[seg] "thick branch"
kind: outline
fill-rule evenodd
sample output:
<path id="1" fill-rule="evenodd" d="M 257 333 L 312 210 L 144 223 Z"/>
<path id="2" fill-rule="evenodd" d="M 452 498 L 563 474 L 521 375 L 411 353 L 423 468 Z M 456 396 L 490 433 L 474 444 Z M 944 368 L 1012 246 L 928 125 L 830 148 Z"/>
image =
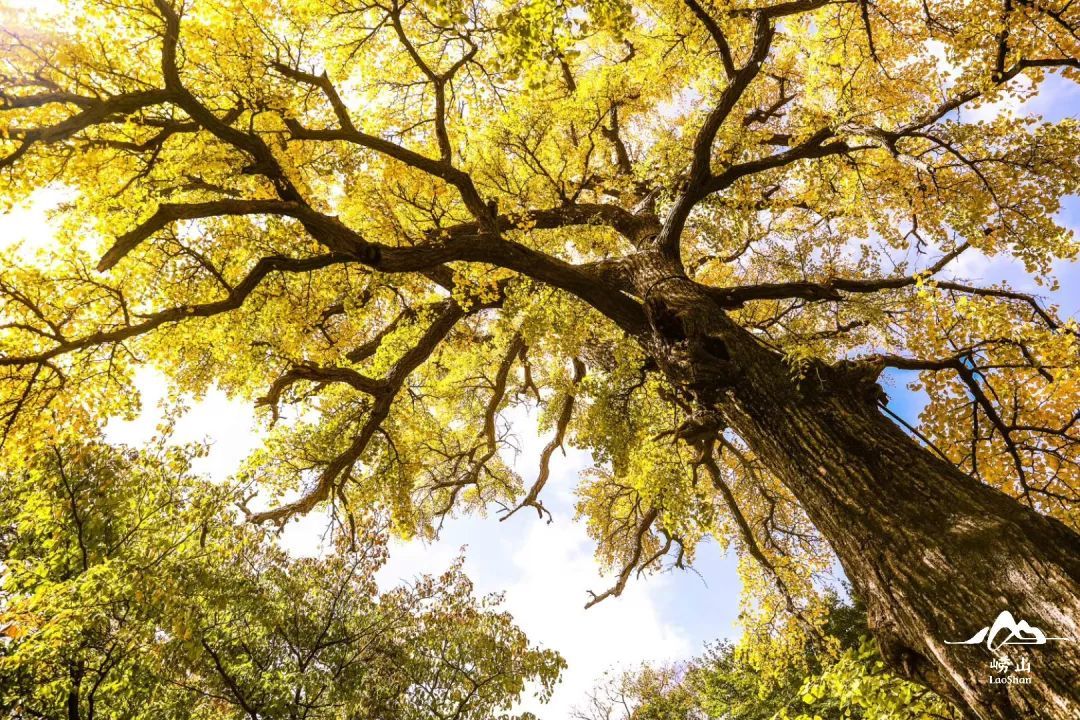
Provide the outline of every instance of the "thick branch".
<path id="1" fill-rule="evenodd" d="M 148 90 L 112 96 L 85 106 L 84 110 L 52 126 L 29 129 L 12 133 L 21 139 L 21 143 L 17 149 L 5 157 L 0 157 L 0 169 L 12 165 L 36 143 L 48 144 L 65 140 L 90 127 L 106 122 L 110 117 L 127 115 L 142 109 L 167 102 L 171 100 L 171 93 L 166 90 Z"/>
<path id="2" fill-rule="evenodd" d="M 272 383 L 266 395 L 256 401 L 256 405 L 264 405 L 270 407 L 276 420 L 278 413 L 278 406 L 281 396 L 285 390 L 300 381 L 308 381 L 322 384 L 337 383 L 346 384 L 363 393 L 376 396 L 386 390 L 385 382 L 371 378 L 349 368 L 330 366 L 322 366 L 306 363 L 292 367 Z"/>
<path id="3" fill-rule="evenodd" d="M 239 215 L 274 214 L 299 219 L 313 237 L 336 253 L 347 254 L 353 259 L 383 272 L 425 272 L 455 261 L 482 262 L 513 270 L 526 276 L 573 293 L 628 330 L 635 331 L 643 327 L 644 319 L 639 305 L 587 268 L 571 264 L 513 241 L 503 240 L 497 235 L 477 231 L 477 224 L 465 224 L 437 232 L 444 239 L 409 247 L 395 247 L 369 242 L 334 218 L 317 212 L 302 202 L 233 199 L 179 205 L 165 204 L 148 220 L 120 238 L 99 262 L 99 269 L 107 269 L 151 235 L 176 220 Z M 633 217 L 610 206 L 579 206 L 530 214 L 534 227 L 559 227 L 605 217 L 611 218 L 629 230 Z"/>
<path id="4" fill-rule="evenodd" d="M 730 46 L 721 28 L 714 18 L 695 0 L 684 0 L 685 4 L 708 31 L 718 49 L 725 72 L 729 80 L 733 80 L 737 72 L 732 56 Z"/>
<path id="5" fill-rule="evenodd" d="M 132 230 L 120 236 L 102 257 L 97 266 L 98 272 L 110 269 L 145 240 L 176 221 L 226 216 L 278 215 L 296 218 L 316 229 L 319 235 L 318 239 L 336 252 L 371 256 L 362 249 L 370 246 L 359 235 L 348 230 L 334 219 L 316 212 L 303 203 L 277 200 L 221 199 L 207 202 L 184 204 L 162 204 L 152 216 Z"/>
<path id="6" fill-rule="evenodd" d="M 775 30 L 764 14 L 758 13 L 754 20 L 754 40 L 749 59 L 731 78 L 728 85 L 721 94 L 716 106 L 710 111 L 694 140 L 692 161 L 685 190 L 677 198 L 664 223 L 658 242 L 661 251 L 674 258 L 678 257 L 681 234 L 691 210 L 707 193 L 706 187 L 711 176 L 712 146 L 717 133 L 750 84 L 758 75 L 770 48 Z"/>
<path id="7" fill-rule="evenodd" d="M 640 562 L 644 551 L 644 545 L 646 537 L 659 515 L 658 508 L 650 507 L 648 511 L 643 515 L 637 527 L 634 538 L 634 545 L 631 552 L 631 556 L 621 569 L 614 585 L 607 590 L 599 594 L 591 593 L 592 598 L 585 606 L 586 610 L 609 597 L 617 597 L 622 593 L 631 575 Z"/>
<path id="8" fill-rule="evenodd" d="M 162 40 L 162 72 L 171 100 L 181 107 L 195 122 L 219 139 L 248 154 L 254 159 L 253 163 L 245 168 L 245 172 L 261 174 L 272 181 L 280 197 L 284 200 L 294 202 L 303 202 L 302 196 L 286 175 L 269 148 L 260 136 L 238 130 L 219 118 L 205 106 L 184 86 L 177 61 L 181 17 L 167 0 L 153 0 L 165 24 Z"/>

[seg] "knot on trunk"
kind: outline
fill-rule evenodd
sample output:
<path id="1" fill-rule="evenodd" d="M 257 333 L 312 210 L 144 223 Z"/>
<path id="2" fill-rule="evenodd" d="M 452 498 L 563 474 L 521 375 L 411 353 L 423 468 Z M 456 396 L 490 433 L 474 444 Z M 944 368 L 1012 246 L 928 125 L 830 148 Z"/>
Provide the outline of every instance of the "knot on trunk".
<path id="1" fill-rule="evenodd" d="M 888 397 L 883 388 L 877 381 L 884 369 L 884 360 L 878 356 L 856 360 L 841 360 L 830 367 L 831 374 L 835 376 L 837 385 L 841 387 L 847 387 L 849 392 L 853 392 L 862 399 L 874 405 L 887 402 Z"/>
<path id="2" fill-rule="evenodd" d="M 674 382 L 690 389 L 700 398 L 709 398 L 722 389 L 731 387 L 740 375 L 728 344 L 720 334 L 712 330 L 700 315 L 700 308 L 688 303 L 685 309 L 674 307 L 660 297 L 650 297 L 646 303 L 646 310 L 656 341 L 657 361 Z"/>
<path id="3" fill-rule="evenodd" d="M 664 343 L 674 345 L 686 340 L 688 336 L 689 313 L 681 313 L 670 306 L 659 297 L 650 297 L 646 303 L 646 309 L 649 321 L 654 331 Z"/>
<path id="4" fill-rule="evenodd" d="M 842 360 L 832 364 L 816 359 L 801 359 L 794 364 L 793 373 L 800 395 L 809 399 L 818 397 L 844 395 L 872 405 L 886 402 L 889 398 L 877 380 L 885 366 L 879 357 L 856 360 Z"/>
<path id="5" fill-rule="evenodd" d="M 699 411 L 690 416 L 674 429 L 662 432 L 656 435 L 655 439 L 660 439 L 670 436 L 693 445 L 703 440 L 714 438 L 725 430 L 725 424 L 723 419 L 718 413 L 711 411 Z"/>

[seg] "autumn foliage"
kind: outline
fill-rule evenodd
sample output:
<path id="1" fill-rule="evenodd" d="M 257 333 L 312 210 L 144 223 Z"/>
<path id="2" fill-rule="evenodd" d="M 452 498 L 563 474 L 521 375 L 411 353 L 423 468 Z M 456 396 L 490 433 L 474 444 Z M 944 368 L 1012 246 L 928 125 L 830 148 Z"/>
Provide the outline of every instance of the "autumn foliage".
<path id="1" fill-rule="evenodd" d="M 272 527 L 316 507 L 328 507 L 346 538 L 377 516 L 399 535 L 434 537 L 444 517 L 465 511 L 542 518 L 551 455 L 565 443 L 592 450 L 596 466 L 577 482 L 578 511 L 617 582 L 590 600 L 616 597 L 635 574 L 692 563 L 696 545 L 708 536 L 739 552 L 745 583 L 745 621 L 757 668 L 775 673 L 820 632 L 829 612 L 818 582 L 834 565 L 860 566 L 822 521 L 836 515 L 814 488 L 830 474 L 824 462 L 799 462 L 768 431 L 804 409 L 810 428 L 871 427 L 888 399 L 876 381 L 884 370 L 913 370 L 929 402 L 895 456 L 913 453 L 941 473 L 918 490 L 946 493 L 960 472 L 978 498 L 1012 497 L 1008 517 L 1050 516 L 1064 555 L 1080 523 L 1080 328 L 1040 297 L 963 275 L 967 257 L 1012 257 L 1050 290 L 1054 262 L 1076 257 L 1077 241 L 1058 219 L 1061 202 L 1080 186 L 1080 125 L 995 109 L 1080 77 L 1080 4 L 1020 0 L 682 1 L 254 0 L 72 2 L 40 14 L 7 10 L 0 40 L 0 173 L 5 204 L 52 203 L 51 238 L 6 247 L 0 268 L 0 430 L 11 473 L 26 472 L 23 461 L 95 436 L 108 418 L 138 411 L 132 374 L 148 365 L 168 377 L 176 400 L 216 387 L 258 405 L 268 435 L 233 480 L 259 497 L 244 508 L 252 522 Z M 972 705 L 996 703 L 942 669 L 923 626 L 900 631 L 889 662 L 917 655 L 915 678 Z M 536 403 L 552 439 L 535 480 L 510 462 L 509 410 Z M 840 468 L 879 457 L 846 439 L 821 452 Z M 761 401 L 750 379 L 767 377 L 773 400 Z M 942 573 L 962 573 L 966 562 L 951 559 Z M 845 507 L 857 522 L 860 499 Z"/>

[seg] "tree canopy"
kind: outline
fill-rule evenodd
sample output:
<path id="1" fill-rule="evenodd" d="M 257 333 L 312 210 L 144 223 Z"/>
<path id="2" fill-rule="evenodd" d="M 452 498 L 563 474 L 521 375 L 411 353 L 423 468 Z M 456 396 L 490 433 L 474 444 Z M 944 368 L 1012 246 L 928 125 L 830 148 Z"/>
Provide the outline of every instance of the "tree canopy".
<path id="1" fill-rule="evenodd" d="M 812 396 L 812 386 L 864 388 L 871 408 L 884 399 L 873 381 L 884 368 L 915 370 L 929 399 L 916 432 L 920 443 L 966 475 L 1076 529 L 1080 472 L 1080 329 L 1037 296 L 956 276 L 952 269 L 968 254 L 1009 255 L 1048 284 L 1053 261 L 1077 256 L 1077 241 L 1055 215 L 1080 182 L 1080 124 L 994 111 L 994 103 L 1024 100 L 1052 73 L 1067 82 L 1080 78 L 1080 4 L 1018 0 L 559 1 L 368 0 L 73 0 L 43 17 L 6 10 L 0 45 L 0 191 L 9 207 L 48 193 L 56 202 L 54 240 L 5 250 L 0 275 L 0 426 L 5 452 L 21 455 L 64 433 L 92 435 L 108 417 L 135 413 L 134 369 L 148 364 L 168 375 L 177 394 L 217 387 L 257 404 L 270 434 L 237 476 L 273 502 L 248 510 L 251 521 L 272 525 L 327 504 L 347 529 L 373 510 L 388 513 L 394 533 L 432 537 L 449 514 L 473 511 L 542 516 L 551 455 L 565 442 L 592 450 L 597 467 L 580 479 L 578 511 L 618 581 L 590 601 L 618 595 L 635 573 L 691 562 L 696 543 L 711 535 L 743 557 L 750 633 L 814 636 L 827 614 L 816 579 L 835 564 L 817 512 L 748 412 L 756 358 L 782 359 L 792 385 L 774 397 Z M 504 414 L 523 403 L 540 403 L 551 439 L 535 482 L 526 487 L 504 451 L 513 442 Z M 707 320 L 677 305 L 688 297 L 722 313 Z"/>

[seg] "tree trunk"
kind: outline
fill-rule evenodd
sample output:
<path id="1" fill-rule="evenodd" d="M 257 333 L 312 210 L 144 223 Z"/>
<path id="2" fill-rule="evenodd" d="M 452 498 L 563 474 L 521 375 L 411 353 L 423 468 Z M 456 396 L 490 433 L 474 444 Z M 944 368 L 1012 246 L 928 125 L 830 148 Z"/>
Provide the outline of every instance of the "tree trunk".
<path id="1" fill-rule="evenodd" d="M 799 379 L 783 359 L 729 319 L 699 285 L 654 271 L 639 273 L 651 291 L 646 302 L 652 331 L 642 343 L 667 375 L 704 412 L 713 412 L 740 436 L 793 493 L 838 556 L 850 581 L 867 603 L 870 626 L 890 667 L 904 676 L 923 683 L 985 720 L 1024 717 L 1080 719 L 1080 535 L 1058 521 L 1036 513 L 1008 496 L 968 476 L 916 443 L 878 410 L 876 374 L 858 366 L 812 364 Z M 1060 640 L 1041 645 L 1002 646 L 996 654 L 1030 662 L 1029 684 L 991 683 L 993 653 L 985 645 L 946 644 L 969 639 L 1005 611 Z"/>

